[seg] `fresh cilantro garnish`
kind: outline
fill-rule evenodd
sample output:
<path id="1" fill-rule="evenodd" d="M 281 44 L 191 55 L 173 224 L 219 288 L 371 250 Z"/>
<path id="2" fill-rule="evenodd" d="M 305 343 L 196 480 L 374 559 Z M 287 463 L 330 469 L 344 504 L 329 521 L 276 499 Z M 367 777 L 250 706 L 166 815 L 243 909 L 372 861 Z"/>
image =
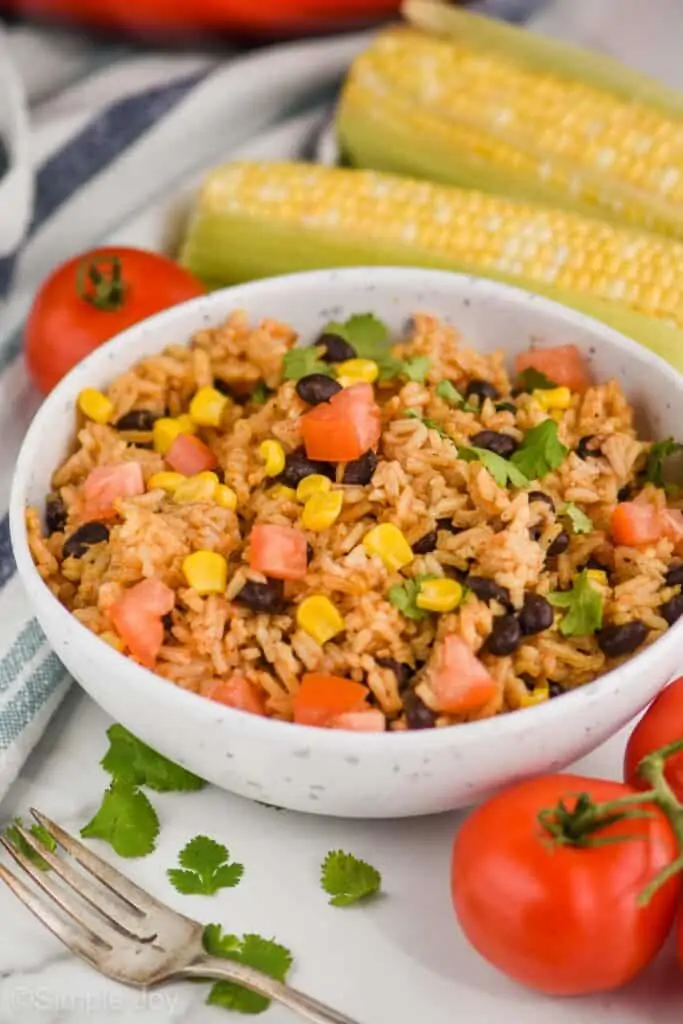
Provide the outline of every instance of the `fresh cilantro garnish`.
<path id="1" fill-rule="evenodd" d="M 347 906 L 375 895 L 381 888 L 381 875 L 374 867 L 350 854 L 340 850 L 329 852 L 321 867 L 321 885 L 325 892 L 331 896 L 330 904 L 338 907 Z"/>
<path id="2" fill-rule="evenodd" d="M 553 419 L 546 419 L 526 433 L 518 450 L 512 455 L 511 460 L 518 469 L 530 480 L 540 479 L 549 472 L 557 468 L 564 461 L 569 449 L 558 440 L 558 425 Z"/>
<path id="3" fill-rule="evenodd" d="M 257 405 L 262 405 L 267 402 L 271 394 L 270 390 L 263 381 L 259 381 L 256 385 L 250 396 L 250 400 Z"/>
<path id="4" fill-rule="evenodd" d="M 556 607 L 567 610 L 560 624 L 560 631 L 563 636 L 584 636 L 593 633 L 602 626 L 603 610 L 603 598 L 593 585 L 588 574 L 588 570 L 584 570 L 576 578 L 573 587 L 570 591 L 553 592 L 548 595 L 549 602 Z"/>
<path id="5" fill-rule="evenodd" d="M 665 460 L 683 450 L 683 445 L 675 441 L 671 437 L 652 445 L 648 453 L 644 476 L 645 481 L 653 484 L 658 487 L 665 487 L 663 473 Z"/>
<path id="6" fill-rule="evenodd" d="M 389 333 L 386 325 L 371 313 L 351 315 L 345 322 L 330 322 L 323 329 L 323 333 L 329 333 L 343 338 L 351 344 L 359 357 L 373 359 L 384 351 L 388 345 Z"/>
<path id="7" fill-rule="evenodd" d="M 569 519 L 575 534 L 583 534 L 592 532 L 593 528 L 593 524 L 590 518 L 576 505 L 572 502 L 567 502 L 560 508 L 560 515 L 565 516 Z"/>
<path id="8" fill-rule="evenodd" d="M 478 461 L 485 467 L 500 487 L 505 487 L 509 484 L 514 487 L 526 487 L 530 480 L 510 461 L 486 449 L 475 447 L 462 447 L 458 446 L 458 457 L 466 462 Z"/>
<path id="9" fill-rule="evenodd" d="M 478 412 L 478 406 L 469 403 L 460 393 L 451 382 L 447 380 L 443 380 L 435 387 L 435 394 L 453 406 L 461 408 L 463 411 Z"/>
<path id="10" fill-rule="evenodd" d="M 105 792 L 101 806 L 89 823 L 81 829 L 81 836 L 85 838 L 98 838 L 108 842 L 119 856 L 130 858 L 146 856 L 154 850 L 159 830 L 159 821 L 155 811 L 145 794 L 129 782 L 115 779 Z"/>
<path id="11" fill-rule="evenodd" d="M 423 383 L 428 375 L 430 367 L 430 361 L 429 357 L 423 355 L 419 355 L 403 361 L 400 374 L 410 380 L 419 383 Z"/>
<path id="12" fill-rule="evenodd" d="M 241 879 L 244 871 L 243 865 L 239 863 L 230 863 L 230 854 L 225 846 L 206 836 L 199 835 L 190 840 L 177 857 L 182 868 L 168 869 L 167 874 L 171 882 L 178 891 L 184 894 L 214 895 L 221 888 L 231 888 L 237 885 Z"/>
<path id="13" fill-rule="evenodd" d="M 401 612 L 408 619 L 419 621 L 429 617 L 429 612 L 418 607 L 417 600 L 421 583 L 427 580 L 437 578 L 431 575 L 423 575 L 412 579 L 408 579 L 402 584 L 393 585 L 388 592 L 389 602 Z"/>
<path id="14" fill-rule="evenodd" d="M 273 940 L 267 940 L 256 934 L 246 934 L 241 938 L 236 935 L 224 934 L 221 925 L 209 923 L 203 931 L 203 945 L 209 955 L 233 960 L 258 970 L 281 982 L 285 981 L 293 960 L 291 952 L 285 947 Z M 215 1005 L 241 1013 L 254 1015 L 264 1012 L 270 1006 L 270 1000 L 234 982 L 220 981 L 213 984 L 206 1001 L 208 1005 Z"/>
<path id="15" fill-rule="evenodd" d="M 132 787 L 144 785 L 159 792 L 200 790 L 205 784 L 204 780 L 159 754 L 134 736 L 120 724 L 114 724 L 106 731 L 111 745 L 101 762 L 102 767 L 111 774 L 116 782 L 126 782 Z"/>
<path id="16" fill-rule="evenodd" d="M 558 385 L 543 373 L 533 367 L 529 367 L 520 373 L 518 377 L 518 386 L 526 392 L 530 393 L 535 390 L 546 390 L 555 389 Z"/>
<path id="17" fill-rule="evenodd" d="M 320 349 L 315 346 L 295 347 L 286 353 L 282 362 L 284 380 L 298 380 L 312 374 L 320 374 L 332 376 L 332 368 L 320 359 Z"/>
<path id="18" fill-rule="evenodd" d="M 23 820 L 19 817 L 14 817 L 12 824 L 5 829 L 5 836 L 19 852 L 29 859 L 34 865 L 42 871 L 47 871 L 51 869 L 46 860 L 35 850 L 29 844 L 19 832 L 17 826 L 23 827 Z M 28 830 L 49 852 L 54 853 L 57 848 L 57 843 L 42 825 L 34 822 Z"/>

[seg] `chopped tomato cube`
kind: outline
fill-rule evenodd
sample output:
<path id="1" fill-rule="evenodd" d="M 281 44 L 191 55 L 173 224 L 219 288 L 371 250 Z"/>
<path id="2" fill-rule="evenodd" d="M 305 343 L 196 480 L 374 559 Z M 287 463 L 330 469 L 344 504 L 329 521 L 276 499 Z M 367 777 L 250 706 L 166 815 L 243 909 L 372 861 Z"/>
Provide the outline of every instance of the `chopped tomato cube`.
<path id="1" fill-rule="evenodd" d="M 122 597 L 109 608 L 109 615 L 116 631 L 126 645 L 133 656 L 146 667 L 153 667 L 163 642 L 164 629 L 162 617 L 171 611 L 175 605 L 175 592 L 158 579 L 146 579 L 126 590 Z"/>
<path id="2" fill-rule="evenodd" d="M 370 708 L 366 710 L 347 712 L 336 716 L 330 721 L 329 726 L 335 729 L 364 732 L 384 732 L 386 728 L 386 717 L 379 709 Z"/>
<path id="3" fill-rule="evenodd" d="M 449 635 L 442 641 L 432 658 L 432 662 L 427 671 L 427 682 L 434 695 L 436 705 L 440 711 L 451 714 L 458 714 L 476 710 L 488 703 L 497 693 L 498 685 L 489 673 L 485 666 L 462 639 L 454 635 Z"/>
<path id="4" fill-rule="evenodd" d="M 84 483 L 83 490 L 84 505 L 83 510 L 84 518 L 88 520 L 99 520 L 111 518 L 116 515 L 115 503 L 118 499 L 136 496 L 144 493 L 145 487 L 141 465 L 135 461 L 120 464 L 97 467 L 90 472 Z"/>
<path id="5" fill-rule="evenodd" d="M 654 505 L 648 503 L 622 502 L 616 506 L 611 516 L 610 529 L 613 539 L 617 544 L 627 546 L 636 546 L 654 543 L 660 539 L 664 531 L 664 526 L 661 514 Z"/>
<path id="6" fill-rule="evenodd" d="M 590 375 L 584 358 L 577 346 L 572 344 L 549 348 L 535 349 L 522 353 L 516 357 L 515 363 L 516 373 L 521 374 L 525 369 L 533 368 L 544 374 L 552 381 L 559 386 L 565 386 L 576 392 L 583 393 L 590 385 Z"/>
<path id="7" fill-rule="evenodd" d="M 306 577 L 308 563 L 306 537 L 302 532 L 292 527 L 287 527 L 274 524 L 256 524 L 252 530 L 250 541 L 250 568 L 271 578 L 285 580 L 300 580 Z"/>
<path id="8" fill-rule="evenodd" d="M 217 458 L 211 450 L 200 438 L 187 434 L 179 434 L 172 443 L 165 457 L 167 463 L 177 472 L 190 476 L 215 469 L 218 464 Z"/>
<path id="9" fill-rule="evenodd" d="M 375 401 L 372 386 L 366 383 L 358 383 L 336 393 L 329 402 L 319 404 L 302 416 L 300 421 L 307 457 L 313 460 L 336 462 L 347 462 L 355 460 L 377 445 L 381 434 L 381 412 Z"/>
<path id="10" fill-rule="evenodd" d="M 265 715 L 265 703 L 263 697 L 251 683 L 244 677 L 238 674 L 234 674 L 228 680 L 218 683 L 207 695 L 211 700 L 242 711 L 261 716 Z"/>
<path id="11" fill-rule="evenodd" d="M 294 698 L 294 721 L 299 724 L 315 726 L 328 726 L 340 717 L 353 712 L 366 711 L 366 699 L 369 693 L 368 688 L 359 683 L 342 677 L 320 673 L 308 673 L 303 676 L 299 689 Z"/>

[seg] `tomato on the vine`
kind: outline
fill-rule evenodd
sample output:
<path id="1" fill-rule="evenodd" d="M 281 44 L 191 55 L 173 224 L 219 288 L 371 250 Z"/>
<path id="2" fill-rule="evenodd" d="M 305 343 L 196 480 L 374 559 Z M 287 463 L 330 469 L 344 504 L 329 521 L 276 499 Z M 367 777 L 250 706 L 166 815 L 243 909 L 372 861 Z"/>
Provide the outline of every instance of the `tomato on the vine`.
<path id="1" fill-rule="evenodd" d="M 677 860 L 678 844 L 667 816 L 657 806 L 647 806 L 648 816 L 592 817 L 582 793 L 600 805 L 633 795 L 637 791 L 624 784 L 564 774 L 539 777 L 511 787 L 473 811 L 455 838 L 452 861 L 452 895 L 456 913 L 467 939 L 493 966 L 533 989 L 552 995 L 576 995 L 616 989 L 638 974 L 657 954 L 673 926 L 680 890 L 679 876 L 667 880 L 643 906 L 638 898 L 659 873 Z M 569 818 L 561 831 L 563 842 L 542 824 L 538 814 L 554 828 L 561 819 L 556 815 L 561 800 Z M 572 845 L 579 836 L 581 845 Z"/>
<path id="2" fill-rule="evenodd" d="M 631 734 L 627 745 L 624 762 L 624 780 L 639 789 L 648 789 L 650 784 L 637 773 L 638 766 L 644 757 L 678 740 L 683 740 L 683 676 L 673 682 L 657 696 Z M 683 801 L 683 751 L 666 758 L 665 777 L 679 801 Z"/>
<path id="3" fill-rule="evenodd" d="M 54 270 L 38 291 L 26 327 L 25 350 L 28 369 L 37 388 L 47 394 L 69 370 L 96 348 L 130 326 L 162 310 L 205 293 L 205 288 L 191 273 L 160 254 L 127 247 L 104 247 L 73 258 Z"/>

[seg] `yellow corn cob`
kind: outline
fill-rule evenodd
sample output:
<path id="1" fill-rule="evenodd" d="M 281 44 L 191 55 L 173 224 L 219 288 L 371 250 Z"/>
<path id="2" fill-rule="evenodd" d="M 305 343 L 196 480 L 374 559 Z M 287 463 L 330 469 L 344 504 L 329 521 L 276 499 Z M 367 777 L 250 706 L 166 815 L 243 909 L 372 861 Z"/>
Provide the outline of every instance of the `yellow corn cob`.
<path id="1" fill-rule="evenodd" d="M 315 267 L 354 265 L 401 265 L 434 267 L 472 273 L 516 284 L 594 316 L 638 340 L 683 370 L 683 244 L 658 236 L 620 228 L 570 212 L 490 195 L 371 172 L 291 163 L 235 163 L 215 170 L 206 180 L 182 251 L 182 262 L 202 278 L 213 283 L 229 283 Z"/>

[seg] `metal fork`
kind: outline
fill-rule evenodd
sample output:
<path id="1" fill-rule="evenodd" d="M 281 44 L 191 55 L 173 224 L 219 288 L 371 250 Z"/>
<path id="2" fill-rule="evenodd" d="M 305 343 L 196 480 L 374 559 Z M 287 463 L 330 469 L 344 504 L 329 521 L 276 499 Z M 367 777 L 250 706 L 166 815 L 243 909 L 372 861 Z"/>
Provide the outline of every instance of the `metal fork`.
<path id="1" fill-rule="evenodd" d="M 49 898 L 41 897 L 10 871 L 0 864 L 0 877 L 23 903 L 72 951 L 104 975 L 130 986 L 144 988 L 174 979 L 195 978 L 217 979 L 234 982 L 280 1003 L 314 1024 L 358 1024 L 348 1017 L 246 965 L 207 955 L 202 944 L 203 926 L 166 906 L 112 867 L 42 813 L 31 808 L 32 814 L 69 856 L 65 859 L 52 853 L 26 829 L 16 826 L 24 841 L 47 862 L 52 872 L 42 871 L 5 837 L 0 837 L 1 844 Z M 98 881 L 94 882 L 75 866 L 75 862 Z M 72 919 L 63 918 L 57 907 Z"/>

